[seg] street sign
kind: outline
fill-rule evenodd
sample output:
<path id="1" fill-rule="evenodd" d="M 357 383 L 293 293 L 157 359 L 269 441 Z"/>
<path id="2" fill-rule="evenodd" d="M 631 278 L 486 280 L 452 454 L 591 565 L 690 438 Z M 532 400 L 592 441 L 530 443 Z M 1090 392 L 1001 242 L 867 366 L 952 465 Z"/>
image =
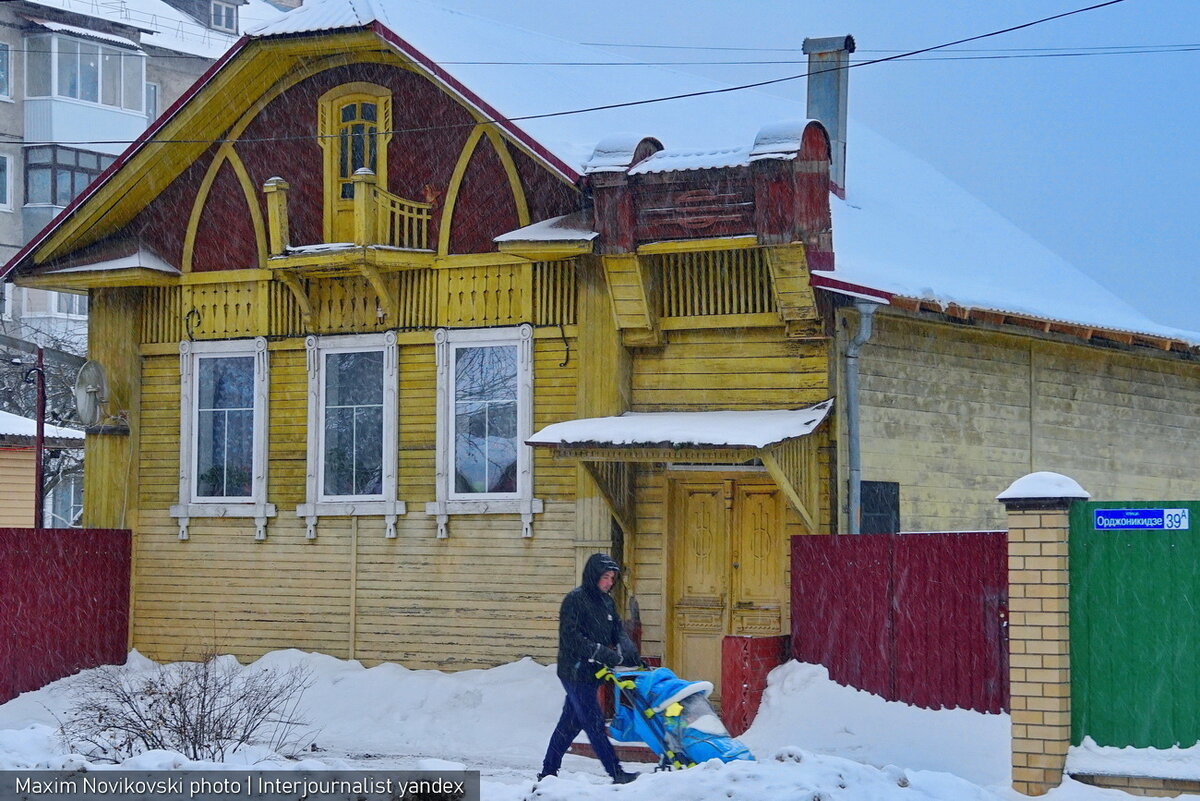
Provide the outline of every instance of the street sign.
<path id="1" fill-rule="evenodd" d="M 1189 510 L 1185 508 L 1175 508 L 1171 509 L 1094 509 L 1094 529 L 1098 531 L 1109 530 L 1189 530 Z"/>

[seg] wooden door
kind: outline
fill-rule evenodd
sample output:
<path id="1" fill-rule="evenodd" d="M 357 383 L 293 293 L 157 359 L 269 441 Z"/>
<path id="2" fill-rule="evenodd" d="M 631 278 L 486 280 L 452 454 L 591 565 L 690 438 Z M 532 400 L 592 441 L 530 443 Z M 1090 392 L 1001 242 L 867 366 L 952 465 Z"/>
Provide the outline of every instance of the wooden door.
<path id="1" fill-rule="evenodd" d="M 668 664 L 681 676 L 691 680 L 708 680 L 714 684 L 713 702 L 719 703 L 722 641 L 726 634 L 774 635 L 784 633 L 785 568 L 787 560 L 780 494 L 775 485 L 759 476 L 740 478 L 672 478 L 670 498 L 670 627 Z"/>

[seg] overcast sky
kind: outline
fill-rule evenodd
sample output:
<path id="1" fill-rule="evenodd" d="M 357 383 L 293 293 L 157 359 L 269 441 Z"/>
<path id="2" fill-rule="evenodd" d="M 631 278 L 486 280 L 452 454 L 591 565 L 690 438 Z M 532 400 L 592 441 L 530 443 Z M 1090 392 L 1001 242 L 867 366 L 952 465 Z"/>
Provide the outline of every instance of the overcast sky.
<path id="1" fill-rule="evenodd" d="M 853 68 L 850 74 L 850 115 L 934 166 L 1055 252 L 1161 323 L 1200 331 L 1200 285 L 1195 279 L 1200 179 L 1196 87 L 1200 71 L 1200 3 L 1195 0 L 1126 0 L 1118 4 L 910 60 Z M 796 60 L 797 64 L 680 66 L 733 84 L 803 73 L 802 39 L 806 36 L 854 35 L 859 46 L 854 60 L 871 59 L 980 34 L 1090 5 L 1084 0 L 927 1 L 871 0 L 602 0 L 572 3 L 531 0 L 518 4 L 481 0 L 436 0 L 440 4 L 579 42 L 604 43 L 624 56 L 654 61 Z M 1193 45 L 1191 51 L 1093 55 L 1094 48 Z M 805 81 L 799 80 L 765 90 L 802 100 Z M 847 183 L 855 183 L 853 130 L 848 151 Z M 1088 55 L 1042 57 L 1063 49 Z M 1010 58 L 1018 48 L 1039 57 Z M 749 50 L 679 49 L 675 46 Z M 1006 56 L 964 60 L 960 56 Z"/>

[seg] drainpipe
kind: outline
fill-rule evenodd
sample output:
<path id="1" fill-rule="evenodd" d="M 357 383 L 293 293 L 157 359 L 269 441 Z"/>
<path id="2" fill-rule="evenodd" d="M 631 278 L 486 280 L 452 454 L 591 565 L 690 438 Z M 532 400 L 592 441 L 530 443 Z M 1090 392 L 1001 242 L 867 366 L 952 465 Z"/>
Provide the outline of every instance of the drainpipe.
<path id="1" fill-rule="evenodd" d="M 860 314 L 858 331 L 849 344 L 845 353 L 846 399 L 845 407 L 847 419 L 849 483 L 849 534 L 861 533 L 861 466 L 859 394 L 859 374 L 858 359 L 861 348 L 871 338 L 874 313 L 880 304 L 865 300 L 855 300 L 855 307 Z"/>

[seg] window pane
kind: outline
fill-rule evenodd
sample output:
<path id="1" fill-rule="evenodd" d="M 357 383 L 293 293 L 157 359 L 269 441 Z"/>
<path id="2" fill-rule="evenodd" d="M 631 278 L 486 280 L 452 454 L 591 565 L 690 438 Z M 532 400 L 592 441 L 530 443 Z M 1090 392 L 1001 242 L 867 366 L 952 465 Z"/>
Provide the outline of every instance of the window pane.
<path id="1" fill-rule="evenodd" d="M 342 107 L 341 112 L 341 122 L 349 122 L 356 119 L 357 108 L 356 104 L 351 103 Z"/>
<path id="2" fill-rule="evenodd" d="M 73 178 L 73 188 L 72 186 L 73 197 L 78 196 L 90 183 L 93 175 L 80 171 L 74 173 Z"/>
<path id="3" fill-rule="evenodd" d="M 26 161 L 30 164 L 43 164 L 52 162 L 55 148 L 47 146 L 31 148 L 26 151 Z"/>
<path id="4" fill-rule="evenodd" d="M 458 347 L 455 360 L 455 446 L 456 491 L 462 493 L 511 493 L 517 491 L 517 349 L 513 346 Z"/>
<path id="5" fill-rule="evenodd" d="M 383 353 L 379 351 L 364 352 L 328 354 L 326 358 L 326 406 L 383 405 Z"/>
<path id="6" fill-rule="evenodd" d="M 383 416 L 382 407 L 356 407 L 354 416 L 355 434 L 354 495 L 377 495 L 382 493 L 382 430 Z"/>
<path id="7" fill-rule="evenodd" d="M 51 92 L 52 64 L 50 36 L 38 36 L 25 39 L 25 44 L 27 49 L 26 60 L 26 91 L 28 96 L 32 97 L 49 96 Z"/>
<path id="8" fill-rule="evenodd" d="M 122 58 L 123 92 L 123 99 L 122 104 L 124 108 L 135 111 L 141 111 L 143 107 L 143 71 L 144 61 L 141 57 L 125 53 Z"/>
<path id="9" fill-rule="evenodd" d="M 382 493 L 383 415 L 383 353 L 379 351 L 327 354 L 325 363 L 324 495 L 378 495 Z"/>
<path id="10" fill-rule="evenodd" d="M 89 169 L 95 170 L 99 170 L 99 154 L 90 152 L 80 151 L 76 153 L 79 166 Z"/>
<path id="11" fill-rule="evenodd" d="M 9 160 L 6 155 L 0 158 L 0 205 L 6 206 L 10 205 L 9 192 L 9 169 L 8 171 Z"/>
<path id="12" fill-rule="evenodd" d="M 158 85 L 151 83 L 145 83 L 145 106 L 147 117 L 151 119 L 157 119 L 158 115 Z"/>
<path id="13" fill-rule="evenodd" d="M 377 106 L 373 103 L 361 103 L 361 116 L 363 120 L 369 121 L 373 122 L 377 120 Z"/>
<path id="14" fill-rule="evenodd" d="M 58 168 L 56 171 L 56 178 L 54 198 L 54 205 L 65 206 L 70 202 L 73 197 L 72 192 L 72 171 L 66 169 Z"/>
<path id="15" fill-rule="evenodd" d="M 79 98 L 87 101 L 98 102 L 99 78 L 99 46 L 88 43 L 79 43 Z"/>
<path id="16" fill-rule="evenodd" d="M 103 47 L 101 57 L 101 103 L 111 106 L 121 106 L 121 53 Z"/>
<path id="17" fill-rule="evenodd" d="M 25 203 L 51 203 L 51 173 L 49 169 L 44 167 L 27 167 L 26 174 L 27 185 Z"/>
<path id="18" fill-rule="evenodd" d="M 0 96 L 7 97 L 11 95 L 10 88 L 10 50 L 7 44 L 0 43 Z"/>
<path id="19" fill-rule="evenodd" d="M 79 62 L 79 43 L 75 40 L 57 37 L 56 41 L 58 50 L 58 80 L 57 95 L 71 97 L 79 97 L 79 80 L 78 76 Z"/>
<path id="20" fill-rule="evenodd" d="M 254 358 L 250 357 L 221 357 L 199 359 L 197 411 L 197 491 L 200 496 L 217 497 L 250 496 L 252 483 Z"/>

